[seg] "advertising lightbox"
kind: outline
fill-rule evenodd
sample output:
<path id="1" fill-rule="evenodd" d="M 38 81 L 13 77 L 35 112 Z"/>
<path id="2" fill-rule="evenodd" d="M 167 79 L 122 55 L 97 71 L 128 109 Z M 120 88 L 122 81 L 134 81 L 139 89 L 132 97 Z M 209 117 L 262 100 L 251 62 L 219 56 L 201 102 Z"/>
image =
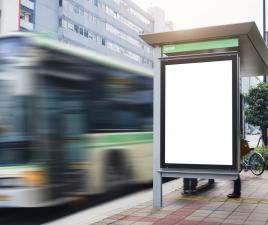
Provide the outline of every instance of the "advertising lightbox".
<path id="1" fill-rule="evenodd" d="M 161 168 L 170 168 L 174 167 L 179 168 L 208 169 L 237 169 L 237 157 L 238 151 L 237 146 L 237 126 L 238 98 L 237 57 L 233 55 L 229 56 L 219 56 L 211 58 L 199 58 L 195 60 L 170 60 L 162 62 L 161 93 Z"/>

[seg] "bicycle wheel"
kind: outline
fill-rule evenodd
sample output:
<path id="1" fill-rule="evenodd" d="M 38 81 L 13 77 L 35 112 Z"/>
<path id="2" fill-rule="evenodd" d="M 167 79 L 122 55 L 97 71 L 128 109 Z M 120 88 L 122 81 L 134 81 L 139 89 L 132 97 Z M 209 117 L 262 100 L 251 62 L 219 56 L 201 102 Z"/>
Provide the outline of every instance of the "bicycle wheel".
<path id="1" fill-rule="evenodd" d="M 261 175 L 264 171 L 265 167 L 265 162 L 262 156 L 258 153 L 253 153 L 250 158 L 249 161 L 250 169 L 253 174 L 257 176 Z"/>

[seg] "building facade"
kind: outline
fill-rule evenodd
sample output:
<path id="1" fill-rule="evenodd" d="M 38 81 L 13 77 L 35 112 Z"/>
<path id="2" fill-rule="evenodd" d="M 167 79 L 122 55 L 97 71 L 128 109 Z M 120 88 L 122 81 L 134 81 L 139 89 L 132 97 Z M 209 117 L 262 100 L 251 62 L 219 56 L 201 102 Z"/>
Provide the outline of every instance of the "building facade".
<path id="1" fill-rule="evenodd" d="M 69 44 L 91 49 L 100 53 L 128 61 L 149 68 L 153 68 L 153 59 L 152 48 L 140 39 L 139 34 L 173 30 L 171 22 L 166 23 L 164 12 L 160 8 L 154 7 L 147 12 L 138 7 L 133 1 L 129 0 L 55 0 L 51 1 L 43 0 L 11 0 L 14 2 L 18 1 L 17 5 L 19 13 L 17 23 L 13 28 L 17 26 L 19 31 L 33 31 L 49 33 L 56 38 L 61 41 Z M 2 0 L 10 2 L 10 0 Z"/>
<path id="2" fill-rule="evenodd" d="M 262 82 L 262 77 L 254 76 L 250 76 L 252 77 L 243 77 L 241 78 L 240 87 L 240 91 L 242 94 L 246 94 L 249 90 L 252 86 L 253 87 L 257 86 L 258 83 Z"/>
<path id="3" fill-rule="evenodd" d="M 20 6 L 16 0 L 15 1 L 5 0 L 0 0 L 0 29 L 1 33 L 4 33 L 12 31 L 16 31 L 19 29 L 20 17 L 19 19 L 20 10 Z"/>

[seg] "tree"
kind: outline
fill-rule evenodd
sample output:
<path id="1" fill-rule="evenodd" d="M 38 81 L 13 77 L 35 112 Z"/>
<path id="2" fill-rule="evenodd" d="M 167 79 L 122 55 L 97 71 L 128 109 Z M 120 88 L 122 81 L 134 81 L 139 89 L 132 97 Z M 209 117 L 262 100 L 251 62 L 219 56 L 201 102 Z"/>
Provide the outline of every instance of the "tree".
<path id="1" fill-rule="evenodd" d="M 259 126 L 261 128 L 263 140 L 265 145 L 267 146 L 267 137 L 268 117 L 268 84 L 266 83 L 259 83 L 256 87 L 250 88 L 248 92 L 245 96 L 245 100 L 247 104 L 246 111 L 245 109 L 246 122 L 247 122 L 255 126 Z"/>

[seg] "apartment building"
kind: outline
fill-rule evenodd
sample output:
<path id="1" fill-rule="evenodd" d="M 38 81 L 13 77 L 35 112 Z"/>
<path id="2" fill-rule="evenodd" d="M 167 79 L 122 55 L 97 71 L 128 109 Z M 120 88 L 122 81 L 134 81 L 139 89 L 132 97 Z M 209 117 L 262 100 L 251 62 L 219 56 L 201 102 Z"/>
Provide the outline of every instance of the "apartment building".
<path id="1" fill-rule="evenodd" d="M 47 33 L 61 41 L 69 44 L 91 49 L 100 53 L 125 60 L 149 68 L 153 68 L 153 61 L 152 48 L 139 38 L 139 34 L 173 30 L 172 23 L 165 21 L 164 11 L 157 7 L 150 8 L 147 12 L 143 10 L 131 0 L 55 0 L 51 1 L 43 0 L 0 0 L 5 2 L 5 5 L 1 8 L 1 12 L 5 12 L 9 8 L 17 9 L 12 15 L 6 19 L 15 21 L 10 30 L 34 31 Z M 10 1 L 13 5 L 11 8 Z M 8 31 L 7 27 L 4 31 Z"/>

